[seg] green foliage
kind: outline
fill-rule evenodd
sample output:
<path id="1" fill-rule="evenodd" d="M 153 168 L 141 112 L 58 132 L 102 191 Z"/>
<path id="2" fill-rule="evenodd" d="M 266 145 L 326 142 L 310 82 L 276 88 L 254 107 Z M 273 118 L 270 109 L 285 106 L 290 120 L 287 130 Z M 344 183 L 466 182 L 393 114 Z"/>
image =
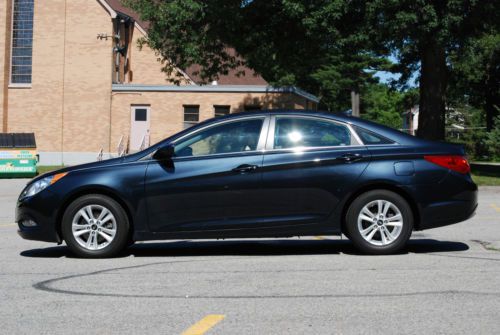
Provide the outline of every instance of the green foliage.
<path id="1" fill-rule="evenodd" d="M 377 84 L 369 86 L 361 96 L 361 101 L 362 117 L 397 129 L 400 129 L 402 125 L 402 121 L 401 114 L 404 110 L 404 94 L 394 90 L 391 90 L 387 85 Z"/>
<path id="2" fill-rule="evenodd" d="M 422 52 L 425 48 L 438 45 L 444 47 L 447 56 L 452 52 L 458 50 L 472 38 L 476 37 L 492 29 L 498 29 L 498 14 L 500 10 L 499 2 L 492 0 L 444 0 L 440 1 L 430 0 L 374 0 L 366 2 L 366 17 L 371 30 L 367 30 L 371 40 L 380 46 L 380 52 L 390 52 L 397 57 L 398 63 L 394 69 L 403 74 L 398 83 L 405 84 L 416 70 L 420 70 L 422 58 Z"/>
<path id="3" fill-rule="evenodd" d="M 450 56 L 452 67 L 452 71 L 450 71 L 450 77 L 449 99 L 457 103 L 467 104 L 482 109 L 486 112 L 486 125 L 490 130 L 493 126 L 495 116 L 499 115 L 500 101 L 500 32 L 496 31 L 492 31 L 470 40 L 458 50 L 454 51 Z"/>
<path id="4" fill-rule="evenodd" d="M 361 1 L 335 0 L 331 1 L 319 0 L 255 0 L 251 1 L 221 0 L 172 0 L 166 1 L 126 0 L 126 4 L 140 13 L 142 18 L 150 22 L 148 39 L 143 41 L 156 50 L 165 61 L 164 70 L 168 73 L 175 73 L 175 67 L 185 69 L 194 64 L 200 65 L 199 75 L 205 83 L 215 80 L 230 69 L 244 64 L 258 72 L 272 85 L 286 86 L 293 85 L 298 86 L 319 96 L 322 100 L 322 107 L 334 111 L 341 111 L 350 108 L 350 90 L 359 90 L 368 83 L 376 81 L 373 77 L 374 70 L 390 68 L 390 64 L 385 57 L 376 56 L 369 47 L 369 36 L 362 32 L 365 11 Z"/>
<path id="5" fill-rule="evenodd" d="M 489 158 L 496 161 L 500 161 L 500 116 L 498 116 L 495 121 L 494 126 L 494 128 L 488 133 L 487 134 L 484 142 L 485 142 L 487 149 L 488 147 Z"/>
<path id="6" fill-rule="evenodd" d="M 466 153 L 471 160 L 484 161 L 500 161 L 500 117 L 497 117 L 494 128 L 488 133 L 485 128 L 485 115 L 483 110 L 467 105 L 462 105 L 455 108 L 456 112 L 460 114 L 463 118 L 463 124 L 464 130 L 454 129 L 453 124 L 457 124 L 462 123 L 448 120 L 447 125 L 448 132 L 446 140 L 450 142 L 461 144 L 465 146 Z"/>
<path id="7" fill-rule="evenodd" d="M 500 44 L 498 39 L 500 4 L 497 0 L 286 0 L 124 0 L 126 4 L 141 14 L 142 19 L 150 22 L 148 37 L 142 41 L 157 51 L 164 64 L 164 71 L 170 74 L 195 64 L 200 65 L 199 75 L 204 82 L 209 82 L 232 69 L 245 65 L 255 70 L 273 85 L 296 85 L 320 97 L 324 108 L 334 111 L 342 111 L 350 108 L 350 90 L 361 92 L 365 117 L 397 127 L 398 118 L 396 114 L 406 109 L 393 107 L 398 104 L 405 106 L 418 100 L 420 106 L 420 123 L 427 138 L 441 138 L 443 133 L 445 105 L 465 104 L 486 110 L 490 116 L 498 115 L 498 49 Z M 416 70 L 420 73 L 420 95 L 417 100 L 414 90 L 400 100 L 395 92 L 390 93 L 374 83 L 373 73 L 378 69 L 402 74 L 395 87 L 405 90 Z M 390 54 L 398 60 L 395 65 L 386 60 Z"/>

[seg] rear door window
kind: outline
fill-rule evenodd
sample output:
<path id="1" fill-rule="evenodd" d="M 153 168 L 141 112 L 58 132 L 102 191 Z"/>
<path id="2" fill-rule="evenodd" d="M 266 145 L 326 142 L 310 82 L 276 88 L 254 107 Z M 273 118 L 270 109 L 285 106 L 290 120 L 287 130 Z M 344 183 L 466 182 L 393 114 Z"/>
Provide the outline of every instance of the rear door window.
<path id="1" fill-rule="evenodd" d="M 274 137 L 274 149 L 285 149 L 303 147 L 321 147 L 342 146 L 357 145 L 347 125 L 331 121 L 311 118 L 289 117 L 276 117 Z"/>

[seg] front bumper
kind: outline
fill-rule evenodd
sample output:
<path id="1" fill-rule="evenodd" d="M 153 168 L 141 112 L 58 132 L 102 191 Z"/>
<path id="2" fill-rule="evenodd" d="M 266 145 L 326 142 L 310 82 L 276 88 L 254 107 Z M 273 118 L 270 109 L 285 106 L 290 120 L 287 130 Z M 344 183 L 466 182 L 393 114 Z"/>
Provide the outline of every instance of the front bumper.
<path id="1" fill-rule="evenodd" d="M 32 240 L 61 243 L 62 240 L 57 231 L 56 225 L 57 217 L 57 207 L 54 205 L 57 203 L 55 195 L 46 190 L 45 190 L 34 196 L 20 200 L 18 200 L 16 208 L 16 222 L 18 225 L 18 233 L 23 239 Z M 29 220 L 35 222 L 37 226 L 26 226 L 22 223 Z"/>

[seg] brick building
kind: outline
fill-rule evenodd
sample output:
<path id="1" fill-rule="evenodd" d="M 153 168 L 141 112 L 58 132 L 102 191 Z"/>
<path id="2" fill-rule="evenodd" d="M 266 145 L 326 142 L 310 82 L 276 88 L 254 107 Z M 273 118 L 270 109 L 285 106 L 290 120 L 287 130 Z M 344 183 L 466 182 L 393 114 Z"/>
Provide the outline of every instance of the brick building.
<path id="1" fill-rule="evenodd" d="M 136 41 L 147 34 L 147 23 L 140 21 L 137 14 L 122 6 L 119 0 L 0 0 L 0 132 L 35 132 L 41 164 L 72 164 L 95 160 L 98 152 L 102 149 L 105 157 L 116 155 L 120 141 L 131 151 L 139 150 L 141 146 L 152 144 L 192 124 L 218 115 L 254 109 L 275 108 L 315 109 L 318 101 L 316 97 L 296 88 L 272 88 L 260 77 L 245 69 L 246 76 L 237 77 L 234 70 L 211 85 L 199 85 L 194 69 L 178 70 L 180 85 L 171 85 L 155 52 L 146 46 L 140 49 Z"/>

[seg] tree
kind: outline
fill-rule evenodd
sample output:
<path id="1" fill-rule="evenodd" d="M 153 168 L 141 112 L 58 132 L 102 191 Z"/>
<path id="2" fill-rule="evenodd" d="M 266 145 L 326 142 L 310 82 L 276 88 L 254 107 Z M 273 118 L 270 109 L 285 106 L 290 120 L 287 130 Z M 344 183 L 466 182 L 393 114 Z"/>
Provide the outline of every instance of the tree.
<path id="1" fill-rule="evenodd" d="M 395 55 L 399 59 L 398 69 L 403 75 L 401 79 L 402 83 L 409 79 L 414 70 L 420 70 L 420 107 L 418 136 L 430 139 L 444 139 L 444 124 L 446 96 L 449 77 L 450 53 L 461 49 L 471 39 L 494 27 L 498 32 L 498 26 L 500 7 L 498 1 L 487 0 L 375 0 L 367 2 L 368 21 L 373 28 L 371 40 L 384 47 L 389 52 Z"/>
<path id="2" fill-rule="evenodd" d="M 400 109 L 402 105 L 404 97 L 404 94 L 394 90 L 391 90 L 387 85 L 379 84 L 374 84 L 369 86 L 361 97 L 361 101 L 362 117 L 367 119 L 372 120 L 397 129 L 400 129 L 402 124 L 401 113 Z"/>
<path id="3" fill-rule="evenodd" d="M 377 83 L 377 84 L 368 84 L 361 93 L 361 117 L 383 124 L 396 129 L 401 129 L 402 125 L 401 111 L 406 111 L 418 104 L 418 89 L 414 88 L 401 92 L 386 84 Z"/>
<path id="4" fill-rule="evenodd" d="M 444 139 L 444 122 L 446 95 L 449 81 L 451 53 L 461 49 L 472 39 L 488 31 L 498 31 L 500 2 L 494 0 L 255 0 L 125 0 L 128 5 L 140 13 L 142 18 L 150 22 L 149 35 L 146 41 L 166 61 L 165 70 L 171 73 L 174 66 L 184 69 L 194 64 L 200 64 L 200 76 L 207 82 L 244 63 L 254 69 L 273 85 L 296 85 L 318 95 L 332 111 L 348 107 L 350 90 L 359 90 L 372 81 L 373 71 L 384 69 L 402 73 L 400 84 L 404 85 L 415 70 L 420 72 L 420 93 L 419 136 L 431 139 Z M 399 62 L 391 67 L 385 59 L 388 55 L 395 55 Z"/>
<path id="5" fill-rule="evenodd" d="M 387 69 L 388 63 L 385 57 L 376 57 L 369 47 L 369 36 L 362 32 L 365 13 L 362 1 L 332 0 L 248 0 L 171 0 L 167 1 L 127 0 L 129 6 L 140 13 L 142 18 L 150 22 L 148 38 L 143 41 L 158 52 L 165 61 L 165 71 L 172 73 L 174 67 L 185 69 L 194 64 L 200 65 L 199 75 L 205 83 L 216 79 L 219 75 L 226 74 L 229 69 L 245 65 L 255 70 L 273 85 L 287 86 L 296 85 L 319 96 L 324 108 L 334 111 L 348 110 L 351 90 L 359 91 L 366 83 L 375 81 L 373 77 L 374 69 Z"/>
<path id="6" fill-rule="evenodd" d="M 448 94 L 455 104 L 467 104 L 484 110 L 487 131 L 492 131 L 495 125 L 495 117 L 499 115 L 500 105 L 500 33 L 492 31 L 469 41 L 461 49 L 454 52 L 450 56 L 452 67 L 450 79 L 450 93 Z"/>

